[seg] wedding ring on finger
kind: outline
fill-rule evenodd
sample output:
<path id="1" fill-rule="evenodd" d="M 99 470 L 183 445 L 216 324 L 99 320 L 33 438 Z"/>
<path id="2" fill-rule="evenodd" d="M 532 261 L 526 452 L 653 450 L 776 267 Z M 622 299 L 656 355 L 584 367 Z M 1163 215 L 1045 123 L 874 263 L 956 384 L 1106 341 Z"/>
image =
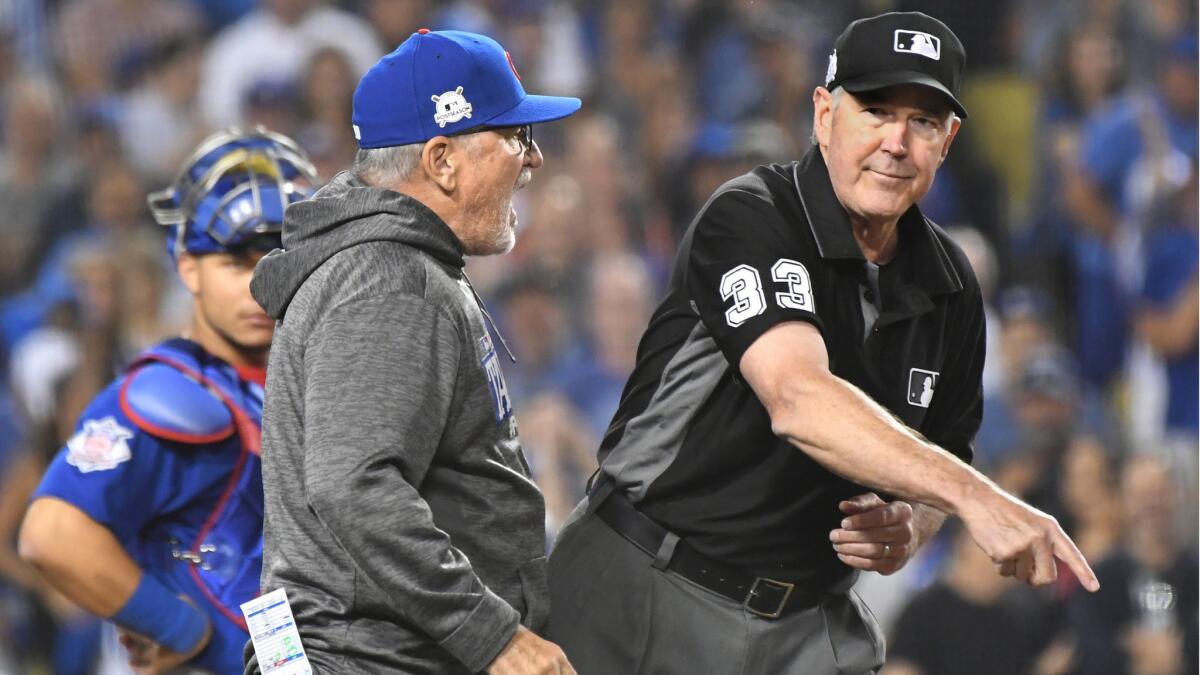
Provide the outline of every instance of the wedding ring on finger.
<path id="1" fill-rule="evenodd" d="M 884 543 L 883 548 L 881 559 L 890 557 L 891 553 L 891 548 L 889 543 Z"/>

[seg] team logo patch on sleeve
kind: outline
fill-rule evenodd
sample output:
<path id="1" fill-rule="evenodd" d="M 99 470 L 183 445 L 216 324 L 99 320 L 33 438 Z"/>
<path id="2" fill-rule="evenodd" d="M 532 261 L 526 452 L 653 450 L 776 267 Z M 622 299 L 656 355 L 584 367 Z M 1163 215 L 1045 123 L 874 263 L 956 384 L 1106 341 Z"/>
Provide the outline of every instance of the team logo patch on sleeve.
<path id="1" fill-rule="evenodd" d="M 915 368 L 911 368 L 908 386 L 908 404 L 919 407 L 928 408 L 932 399 L 939 377 L 939 373 L 932 371 Z"/>
<path id="2" fill-rule="evenodd" d="M 67 462 L 84 473 L 96 471 L 110 470 L 131 458 L 131 452 L 127 440 L 133 437 L 133 432 L 117 423 L 114 417 L 109 416 L 98 420 L 89 420 L 84 422 L 83 428 L 67 441 L 68 454 Z"/>
<path id="3" fill-rule="evenodd" d="M 483 353 L 481 364 L 485 372 L 495 408 L 494 412 L 498 423 L 510 417 L 512 413 L 512 403 L 494 346 L 489 336 L 485 335 L 478 340 Z"/>

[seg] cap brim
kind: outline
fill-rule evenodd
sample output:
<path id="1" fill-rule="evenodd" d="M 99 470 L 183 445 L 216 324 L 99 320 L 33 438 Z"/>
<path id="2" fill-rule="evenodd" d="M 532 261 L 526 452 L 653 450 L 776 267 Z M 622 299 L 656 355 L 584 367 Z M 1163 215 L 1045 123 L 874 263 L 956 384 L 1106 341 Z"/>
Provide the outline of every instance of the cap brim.
<path id="1" fill-rule="evenodd" d="M 581 100 L 577 98 L 540 95 L 530 94 L 513 108 L 487 121 L 487 126 L 518 126 L 552 121 L 564 118 L 571 115 L 579 110 L 581 106 Z"/>
<path id="2" fill-rule="evenodd" d="M 847 91 L 854 93 L 860 93 L 899 85 L 910 84 L 924 86 L 934 89 L 945 96 L 958 116 L 964 119 L 968 117 L 967 110 L 943 84 L 929 75 L 915 71 L 905 71 L 901 70 L 865 75 L 844 81 L 840 85 Z"/>

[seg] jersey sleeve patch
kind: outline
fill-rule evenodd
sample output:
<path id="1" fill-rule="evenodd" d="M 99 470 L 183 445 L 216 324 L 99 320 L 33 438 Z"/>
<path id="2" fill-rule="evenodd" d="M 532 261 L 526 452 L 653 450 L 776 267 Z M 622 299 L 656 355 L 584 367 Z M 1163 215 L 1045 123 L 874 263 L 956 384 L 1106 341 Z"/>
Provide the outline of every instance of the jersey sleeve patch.
<path id="1" fill-rule="evenodd" d="M 759 273 L 755 268 L 741 263 L 724 274 L 720 281 L 719 290 L 723 300 L 732 301 L 732 305 L 725 311 L 726 322 L 731 327 L 737 327 L 750 318 L 762 314 L 766 309 L 766 302 Z"/>
<path id="2" fill-rule="evenodd" d="M 690 234 L 685 283 L 695 311 L 731 364 L 738 364 L 746 350 L 770 328 L 782 322 L 801 320 L 823 329 L 817 311 L 819 271 L 812 262 L 819 259 L 803 232 L 787 225 L 778 209 L 758 196 L 737 190 L 731 190 L 715 196 L 698 217 Z"/>
<path id="3" fill-rule="evenodd" d="M 722 299 L 733 303 L 725 312 L 726 323 L 735 329 L 750 318 L 763 314 L 768 308 L 768 300 L 764 294 L 762 280 L 758 270 L 749 265 L 741 264 L 732 268 L 721 277 L 719 289 Z M 773 299 L 780 308 L 800 310 L 815 313 L 815 306 L 808 271 L 802 263 L 781 257 L 771 268 L 773 282 L 784 285 L 785 290 L 774 294 Z"/>
<path id="4" fill-rule="evenodd" d="M 130 373 L 121 389 L 120 404 L 122 412 L 139 428 L 158 438 L 192 444 L 214 443 L 230 437 L 235 431 L 233 416 L 224 403 L 202 385 L 169 365 L 158 363 L 151 363 Z"/>
<path id="5" fill-rule="evenodd" d="M 98 420 L 86 420 L 79 431 L 67 441 L 67 463 L 77 468 L 83 473 L 111 470 L 133 457 L 127 440 L 133 438 L 134 432 L 118 423 L 114 417 L 108 416 Z"/>

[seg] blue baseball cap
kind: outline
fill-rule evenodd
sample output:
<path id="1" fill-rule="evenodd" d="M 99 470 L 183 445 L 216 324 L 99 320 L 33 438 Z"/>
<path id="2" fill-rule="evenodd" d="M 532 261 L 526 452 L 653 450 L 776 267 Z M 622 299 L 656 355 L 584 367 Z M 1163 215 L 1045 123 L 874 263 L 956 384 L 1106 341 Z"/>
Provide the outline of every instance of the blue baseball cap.
<path id="1" fill-rule="evenodd" d="M 569 116 L 579 110 L 582 102 L 577 98 L 526 94 L 510 55 L 494 40 L 484 35 L 460 31 L 432 31 L 423 28 L 375 64 L 362 78 L 353 96 L 353 117 L 354 133 L 360 147 L 366 149 L 421 143 L 439 135 L 448 135 L 482 127 L 512 127 L 551 121 Z"/>

